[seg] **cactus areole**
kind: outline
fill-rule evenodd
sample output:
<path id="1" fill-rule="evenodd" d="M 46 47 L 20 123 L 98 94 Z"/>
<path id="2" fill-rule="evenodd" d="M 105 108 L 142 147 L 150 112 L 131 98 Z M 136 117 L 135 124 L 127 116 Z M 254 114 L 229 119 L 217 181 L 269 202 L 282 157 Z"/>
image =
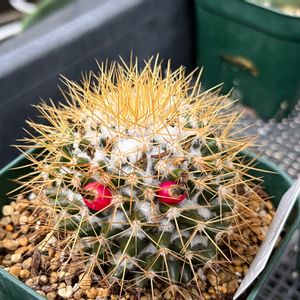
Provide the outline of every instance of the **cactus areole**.
<path id="1" fill-rule="evenodd" d="M 177 204 L 184 200 L 186 198 L 186 194 L 185 194 L 177 183 L 172 181 L 167 181 L 161 183 L 157 192 L 157 196 L 159 200 L 160 201 L 167 204 Z"/>
<path id="2" fill-rule="evenodd" d="M 240 156 L 241 151 L 252 145 L 252 139 L 241 137 L 241 130 L 236 130 L 237 112 L 226 96 L 218 96 L 218 89 L 201 93 L 199 78 L 193 81 L 182 67 L 172 73 L 170 65 L 165 70 L 155 58 L 146 63 L 141 72 L 138 63 L 101 65 L 99 74 L 92 73 L 84 78 L 83 85 L 67 81 L 67 102 L 60 105 L 42 103 L 38 108 L 42 115 L 50 121 L 48 125 L 29 122 L 30 126 L 39 134 L 36 138 L 29 137 L 27 142 L 43 151 L 38 157 L 29 154 L 34 170 L 24 187 L 37 192 L 32 204 L 38 212 L 46 206 L 47 223 L 42 227 L 45 233 L 55 237 L 64 257 L 71 258 L 63 267 L 73 266 L 94 277 L 101 287 L 106 285 L 121 295 L 142 289 L 154 295 L 153 287 L 158 287 L 161 291 L 171 289 L 186 293 L 183 299 L 202 299 L 201 290 L 207 269 L 217 275 L 221 268 L 230 269 L 232 260 L 240 260 L 241 256 L 231 257 L 236 253 L 229 248 L 233 243 L 231 239 L 239 237 L 239 227 L 250 228 L 251 222 L 244 221 L 252 210 L 248 198 L 255 198 L 257 202 L 263 201 L 255 190 L 257 180 L 246 172 L 253 167 Z"/>
<path id="3" fill-rule="evenodd" d="M 91 209 L 96 211 L 100 211 L 109 206 L 111 202 L 112 196 L 110 189 L 99 183 L 95 182 L 89 182 L 83 189 L 88 192 L 90 197 L 87 199 L 88 198 L 83 198 L 84 203 Z"/>

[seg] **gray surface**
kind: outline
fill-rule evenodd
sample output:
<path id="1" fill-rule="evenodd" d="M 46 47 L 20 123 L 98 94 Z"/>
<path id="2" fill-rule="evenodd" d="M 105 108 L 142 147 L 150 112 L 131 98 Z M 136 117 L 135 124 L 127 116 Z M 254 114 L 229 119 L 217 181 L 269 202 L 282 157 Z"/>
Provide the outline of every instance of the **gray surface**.
<path id="1" fill-rule="evenodd" d="M 268 122 L 264 122 L 256 117 L 252 110 L 248 110 L 242 120 L 242 126 L 247 127 L 252 124 L 255 125 L 245 131 L 248 134 L 253 134 L 258 135 L 257 141 L 260 146 L 255 150 L 259 153 L 261 153 L 270 160 L 277 164 L 284 170 L 294 179 L 300 178 L 300 100 L 288 118 L 283 119 L 281 123 L 276 123 L 273 119 Z M 282 256 L 280 261 L 268 280 L 265 284 L 261 292 L 256 300 L 300 300 L 300 287 L 299 270 L 296 269 L 296 260 L 299 250 L 298 244 L 299 232 L 296 232 L 291 240 L 287 249 Z"/>
<path id="2" fill-rule="evenodd" d="M 282 258 L 274 272 L 271 275 L 269 279 L 264 286 L 261 292 L 257 298 L 257 300 L 263 300 L 267 299 L 274 300 L 300 300 L 300 288 L 299 271 L 295 269 L 297 257 L 299 250 L 297 243 L 298 233 L 296 233 L 291 242 L 288 248 L 285 252 Z"/>
<path id="3" fill-rule="evenodd" d="M 281 122 L 277 123 L 273 120 L 269 120 L 268 122 L 264 122 L 256 117 L 250 109 L 242 119 L 242 123 L 245 128 L 253 124 L 251 128 L 247 129 L 243 134 L 254 134 L 259 136 L 257 140 L 259 147 L 255 150 L 259 153 L 263 153 L 263 155 L 283 169 L 294 179 L 300 177 L 300 100 L 288 118 L 283 119 Z"/>
<path id="4" fill-rule="evenodd" d="M 172 58 L 174 68 L 180 65 L 184 65 L 190 70 L 194 67 L 192 9 L 192 1 L 179 0 L 77 0 L 70 5 L 41 22 L 19 36 L 5 43 L 0 46 L 0 167 L 18 155 L 17 151 L 9 147 L 16 139 L 24 136 L 22 129 L 25 124 L 24 120 L 36 115 L 36 111 L 29 106 L 42 98 L 46 100 L 50 98 L 57 100 L 61 99 L 58 87 L 60 73 L 71 79 L 79 80 L 82 72 L 96 69 L 95 59 L 102 61 L 107 59 L 114 60 L 121 56 L 128 62 L 131 52 L 142 60 L 158 53 L 164 59 Z"/>

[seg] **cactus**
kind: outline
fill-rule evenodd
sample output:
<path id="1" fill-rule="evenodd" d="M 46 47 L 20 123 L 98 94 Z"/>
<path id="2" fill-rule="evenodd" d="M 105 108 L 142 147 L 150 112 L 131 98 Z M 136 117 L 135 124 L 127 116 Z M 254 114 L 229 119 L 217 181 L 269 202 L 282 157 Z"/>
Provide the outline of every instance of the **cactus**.
<path id="1" fill-rule="evenodd" d="M 106 284 L 116 289 L 121 294 L 125 291 L 146 290 L 153 294 L 154 286 L 159 286 L 175 294 L 184 292 L 198 300 L 201 293 L 200 282 L 205 268 L 213 269 L 231 261 L 231 255 L 225 246 L 229 244 L 232 232 L 241 225 L 250 226 L 243 222 L 243 213 L 252 210 L 247 207 L 250 193 L 259 198 L 255 191 L 255 179 L 247 171 L 254 167 L 245 162 L 241 152 L 254 143 L 250 137 L 242 138 L 235 126 L 240 115 L 226 96 L 220 96 L 218 87 L 204 93 L 200 91 L 199 75 L 193 83 L 194 72 L 186 77 L 184 67 L 172 72 L 169 63 L 164 74 L 162 66 L 156 58 L 145 62 L 144 68 L 140 72 L 138 62 L 113 64 L 109 68 L 106 63 L 99 66 L 99 74 L 85 75 L 82 85 L 65 79 L 67 89 L 65 102 L 58 105 L 41 103 L 37 108 L 49 124 L 27 123 L 37 132 L 26 139 L 26 148 L 39 148 L 39 154 L 27 153 L 35 170 L 23 185 L 27 193 L 30 189 L 36 194 L 31 204 L 37 209 L 44 209 L 47 215 L 44 229 L 48 238 L 55 236 L 64 254 L 69 257 L 63 267 L 75 261 L 85 271 L 98 276 L 101 284 Z"/>

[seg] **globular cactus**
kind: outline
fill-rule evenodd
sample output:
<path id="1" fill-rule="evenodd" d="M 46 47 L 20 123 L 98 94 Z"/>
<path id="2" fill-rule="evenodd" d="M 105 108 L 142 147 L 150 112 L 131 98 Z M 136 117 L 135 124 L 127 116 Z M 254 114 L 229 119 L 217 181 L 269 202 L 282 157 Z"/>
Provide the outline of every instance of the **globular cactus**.
<path id="1" fill-rule="evenodd" d="M 100 276 L 101 282 L 118 289 L 121 294 L 123 290 L 145 289 L 153 292 L 155 286 L 178 289 L 193 286 L 201 293 L 199 285 L 204 270 L 214 265 L 220 266 L 231 258 L 226 245 L 230 244 L 230 234 L 243 222 L 242 213 L 247 206 L 249 192 L 255 193 L 253 179 L 247 172 L 250 167 L 244 162 L 241 153 L 253 142 L 248 138 L 241 138 L 235 126 L 239 116 L 226 96 L 218 96 L 218 88 L 205 92 L 200 91 L 199 77 L 192 83 L 193 74 L 186 77 L 184 67 L 172 72 L 169 63 L 164 73 L 160 63 L 153 59 L 145 63 L 145 67 L 140 71 L 137 63 L 125 64 L 101 65 L 99 74 L 88 74 L 80 85 L 66 79 L 68 90 L 65 94 L 66 102 L 57 106 L 42 104 L 37 107 L 50 124 L 27 123 L 38 133 L 27 140 L 31 143 L 31 147 L 39 149 L 39 155 L 28 154 L 35 168 L 34 175 L 24 186 L 33 188 L 36 196 L 33 202 L 37 209 L 44 208 L 48 216 L 46 224 L 49 238 L 52 234 L 63 246 L 64 255 L 69 255 L 68 264 L 75 260 L 80 263 L 82 268 Z"/>

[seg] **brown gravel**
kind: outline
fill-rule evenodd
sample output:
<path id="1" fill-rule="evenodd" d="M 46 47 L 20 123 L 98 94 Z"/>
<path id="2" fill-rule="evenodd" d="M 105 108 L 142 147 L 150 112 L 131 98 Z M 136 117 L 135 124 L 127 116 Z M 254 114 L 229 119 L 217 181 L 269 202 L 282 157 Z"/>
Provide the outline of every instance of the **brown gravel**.
<path id="1" fill-rule="evenodd" d="M 34 221 L 39 212 L 32 213 L 28 203 L 20 195 L 15 202 L 4 206 L 2 210 L 3 216 L 0 220 L 0 264 L 10 273 L 24 282 L 43 296 L 50 300 L 60 300 L 64 299 L 77 300 L 127 300 L 148 300 L 152 299 L 159 300 L 175 299 L 170 291 L 163 293 L 157 289 L 154 290 L 154 298 L 148 294 L 131 295 L 127 294 L 121 296 L 115 295 L 108 287 L 100 286 L 97 281 L 72 265 L 66 272 L 59 271 L 61 264 L 60 259 L 61 253 L 56 252 L 54 246 L 56 241 L 45 237 L 39 232 L 40 224 Z M 224 263 L 224 268 L 216 270 L 209 266 L 205 269 L 201 283 L 202 299 L 231 299 L 254 257 L 273 217 L 275 212 L 271 201 L 267 200 L 259 203 L 254 201 L 249 206 L 250 210 L 244 211 L 243 225 L 233 229 L 229 232 L 232 249 L 230 256 L 232 263 Z M 177 297 L 178 300 L 183 300 L 183 297 Z"/>

